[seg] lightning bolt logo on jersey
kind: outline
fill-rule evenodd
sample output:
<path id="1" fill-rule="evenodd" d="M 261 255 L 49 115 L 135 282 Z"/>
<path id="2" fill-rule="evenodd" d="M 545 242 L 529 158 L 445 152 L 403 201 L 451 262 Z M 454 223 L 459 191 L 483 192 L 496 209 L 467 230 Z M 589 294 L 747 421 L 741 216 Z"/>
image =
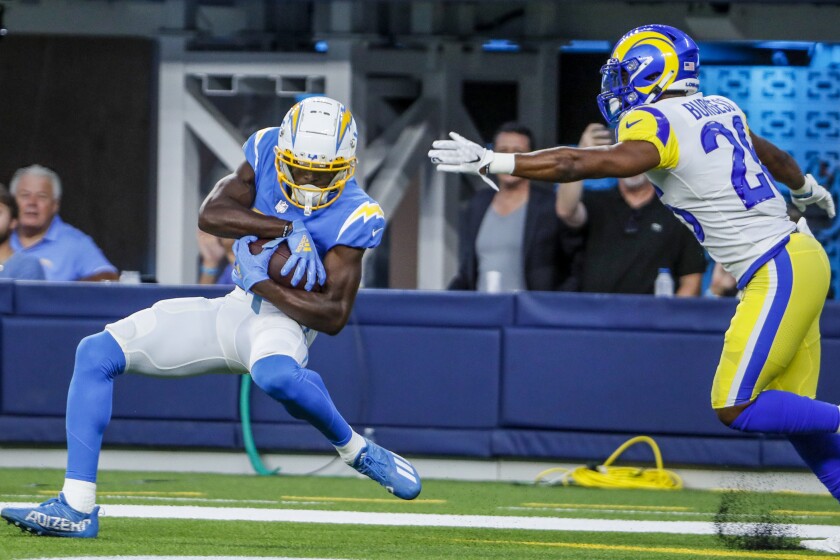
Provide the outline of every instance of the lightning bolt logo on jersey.
<path id="1" fill-rule="evenodd" d="M 328 206 L 312 210 L 308 216 L 302 206 L 286 204 L 287 197 L 281 190 L 275 165 L 275 148 L 278 143 L 280 127 L 272 127 L 255 132 L 246 142 L 243 147 L 246 158 L 255 171 L 256 194 L 253 209 L 260 213 L 290 221 L 303 220 L 312 237 L 317 252 L 322 258 L 329 250 L 338 245 L 367 249 L 379 246 L 382 237 L 379 231 L 385 227 L 385 216 L 379 204 L 367 195 L 352 177 L 346 182 L 340 195 L 332 199 Z"/>

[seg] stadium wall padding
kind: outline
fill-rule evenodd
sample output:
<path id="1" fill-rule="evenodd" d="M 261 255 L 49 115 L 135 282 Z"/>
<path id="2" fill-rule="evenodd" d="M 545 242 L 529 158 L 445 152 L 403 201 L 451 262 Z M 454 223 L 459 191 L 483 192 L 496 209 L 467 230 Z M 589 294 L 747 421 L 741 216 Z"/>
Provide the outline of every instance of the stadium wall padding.
<path id="1" fill-rule="evenodd" d="M 318 335 L 308 365 L 322 375 L 340 411 L 358 431 L 368 430 L 380 443 L 406 454 L 455 457 L 601 461 L 629 437 L 644 434 L 655 437 L 668 464 L 750 467 L 804 467 L 790 445 L 781 437 L 741 434 L 721 426 L 710 407 L 709 391 L 726 329 L 737 302 L 733 299 L 666 299 L 638 296 L 524 292 L 513 294 L 361 290 L 348 326 L 337 336 Z M 110 322 L 168 297 L 221 297 L 228 291 L 221 287 L 54 283 L 1 281 L 0 286 L 0 445 L 64 444 L 64 408 L 77 342 Z M 112 422 L 105 436 L 105 444 L 178 448 L 242 449 L 243 445 L 239 417 L 239 376 L 218 374 L 179 379 L 160 379 L 129 374 L 117 378 Z M 330 445 L 310 426 L 293 418 L 255 386 L 251 393 L 253 432 L 259 448 L 276 452 L 330 452 Z M 835 371 L 840 359 L 840 303 L 828 302 L 822 318 L 823 363 L 819 397 L 830 402 L 840 402 L 840 379 Z M 651 461 L 649 449 L 643 446 L 628 449 L 627 460 Z"/>

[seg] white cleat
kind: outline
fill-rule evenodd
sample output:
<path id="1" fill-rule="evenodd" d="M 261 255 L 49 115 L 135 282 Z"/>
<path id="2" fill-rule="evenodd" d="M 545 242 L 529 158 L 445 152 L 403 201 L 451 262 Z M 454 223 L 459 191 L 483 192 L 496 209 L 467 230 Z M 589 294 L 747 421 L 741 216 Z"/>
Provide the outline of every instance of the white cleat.
<path id="1" fill-rule="evenodd" d="M 808 550 L 840 554 L 840 536 L 837 536 L 825 539 L 804 540 L 800 541 L 800 546 Z"/>

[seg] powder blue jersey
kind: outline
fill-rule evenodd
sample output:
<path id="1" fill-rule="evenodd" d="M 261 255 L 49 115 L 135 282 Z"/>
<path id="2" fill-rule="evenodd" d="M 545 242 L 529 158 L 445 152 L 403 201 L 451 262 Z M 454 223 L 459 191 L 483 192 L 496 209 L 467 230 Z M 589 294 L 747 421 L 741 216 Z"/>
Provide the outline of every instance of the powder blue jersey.
<path id="1" fill-rule="evenodd" d="M 243 150 L 247 160 L 255 171 L 256 194 L 253 209 L 262 214 L 290 221 L 302 220 L 312 237 L 319 255 L 323 259 L 324 255 L 337 244 L 362 249 L 377 247 L 380 243 L 385 223 L 384 214 L 378 203 L 371 198 L 359 187 L 354 178 L 348 180 L 343 191 L 334 202 L 325 208 L 316 209 L 308 216 L 304 215 L 304 210 L 291 204 L 279 186 L 276 168 L 274 148 L 277 144 L 279 126 L 258 130 L 244 143 Z"/>

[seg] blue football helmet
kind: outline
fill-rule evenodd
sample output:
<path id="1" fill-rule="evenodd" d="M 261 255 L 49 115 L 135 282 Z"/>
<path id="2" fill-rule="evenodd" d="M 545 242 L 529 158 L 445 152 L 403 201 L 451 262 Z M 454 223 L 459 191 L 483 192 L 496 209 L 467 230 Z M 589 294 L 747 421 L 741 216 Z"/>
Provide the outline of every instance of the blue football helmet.
<path id="1" fill-rule="evenodd" d="M 654 24 L 638 27 L 625 34 L 615 45 L 611 57 L 601 69 L 602 83 L 598 103 L 605 120 L 610 124 L 616 124 L 627 110 L 639 105 L 656 102 L 664 92 L 680 91 L 691 95 L 699 89 L 699 48 L 687 34 L 671 26 Z"/>

